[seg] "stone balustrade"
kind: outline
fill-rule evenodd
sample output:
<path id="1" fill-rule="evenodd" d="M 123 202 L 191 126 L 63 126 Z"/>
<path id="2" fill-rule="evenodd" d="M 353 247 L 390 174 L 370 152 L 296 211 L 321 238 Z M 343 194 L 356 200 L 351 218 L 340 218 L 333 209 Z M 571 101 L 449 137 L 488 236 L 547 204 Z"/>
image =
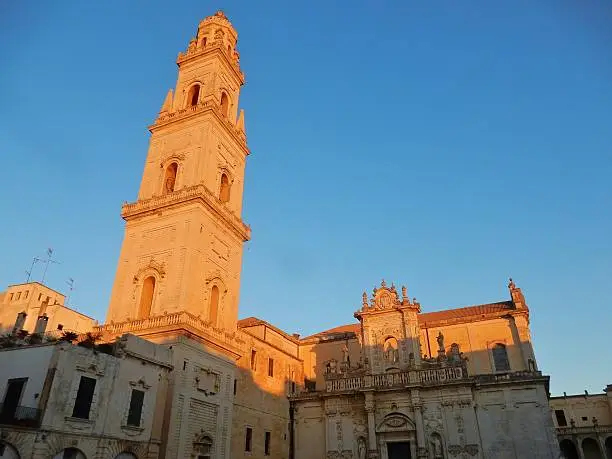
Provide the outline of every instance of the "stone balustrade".
<path id="1" fill-rule="evenodd" d="M 239 337 L 236 333 L 229 333 L 221 329 L 214 328 L 211 324 L 187 312 L 183 311 L 181 312 L 173 313 L 160 316 L 155 316 L 143 319 L 131 320 L 118 323 L 110 323 L 94 327 L 94 332 L 104 335 L 111 335 L 118 336 L 128 333 L 136 333 L 142 330 L 146 331 L 183 326 L 187 326 L 195 330 L 206 332 L 207 335 L 217 341 L 226 343 L 234 347 L 239 348 L 244 344 L 244 340 Z"/>
<path id="2" fill-rule="evenodd" d="M 151 210 L 156 210 L 161 207 L 168 206 L 175 203 L 198 199 L 202 199 L 230 224 L 245 241 L 250 239 L 251 228 L 245 224 L 202 184 L 199 184 L 194 186 L 183 188 L 167 194 L 159 196 L 154 196 L 148 199 L 141 200 L 131 203 L 125 203 L 122 207 L 121 215 L 124 218 Z"/>
<path id="3" fill-rule="evenodd" d="M 182 119 L 197 113 L 209 110 L 215 111 L 218 115 L 219 119 L 229 128 L 229 130 L 240 142 L 246 149 L 246 135 L 244 131 L 240 129 L 225 116 L 222 113 L 220 106 L 213 100 L 208 100 L 197 103 L 197 105 L 186 107 L 185 108 L 170 112 L 162 112 L 153 125 L 156 127 L 160 125 Z"/>
<path id="4" fill-rule="evenodd" d="M 595 433 L 612 433 L 612 425 L 591 425 L 593 426 L 588 426 L 574 427 L 570 426 L 562 427 L 557 427 L 556 432 L 558 436 L 587 435 Z"/>
<path id="5" fill-rule="evenodd" d="M 433 385 L 449 383 L 469 379 L 465 365 L 460 366 L 449 366 L 430 369 L 418 369 L 401 372 L 371 375 L 366 374 L 357 376 L 330 375 L 326 376 L 326 392 L 357 391 L 365 389 L 374 389 L 400 387 L 412 385 Z"/>

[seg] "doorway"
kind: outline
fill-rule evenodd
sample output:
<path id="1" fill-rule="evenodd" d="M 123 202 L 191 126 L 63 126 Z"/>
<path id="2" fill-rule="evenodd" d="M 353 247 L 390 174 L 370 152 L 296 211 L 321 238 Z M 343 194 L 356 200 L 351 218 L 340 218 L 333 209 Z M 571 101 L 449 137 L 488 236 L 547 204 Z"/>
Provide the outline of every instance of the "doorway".
<path id="1" fill-rule="evenodd" d="M 388 459 L 411 459 L 410 442 L 405 441 L 401 442 L 387 442 Z"/>

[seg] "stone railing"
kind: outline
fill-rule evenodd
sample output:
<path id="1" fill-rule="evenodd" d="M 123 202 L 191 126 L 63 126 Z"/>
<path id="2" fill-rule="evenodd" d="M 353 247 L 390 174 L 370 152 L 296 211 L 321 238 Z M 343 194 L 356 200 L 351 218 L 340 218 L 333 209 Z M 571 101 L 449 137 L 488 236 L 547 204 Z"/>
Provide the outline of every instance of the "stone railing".
<path id="1" fill-rule="evenodd" d="M 372 375 L 348 376 L 326 376 L 326 392 L 355 391 L 366 389 L 390 388 L 414 385 L 434 385 L 460 381 L 468 378 L 467 371 L 465 366 L 449 366 L 433 369 L 418 369 L 393 373 Z"/>
<path id="2" fill-rule="evenodd" d="M 478 383 L 495 383 L 524 380 L 543 377 L 541 371 L 515 371 L 513 372 L 502 373 L 496 374 L 480 374 L 475 376 L 475 381 Z"/>
<path id="3" fill-rule="evenodd" d="M 122 210 L 121 214 L 123 218 L 176 203 L 199 198 L 205 200 L 208 205 L 228 222 L 245 240 L 249 240 L 251 231 L 250 227 L 242 222 L 243 221 L 221 203 L 221 201 L 215 196 L 202 184 L 199 184 L 194 186 L 188 187 L 160 196 L 154 196 L 148 199 L 141 200 L 131 203 L 126 203 L 122 206 Z"/>
<path id="4" fill-rule="evenodd" d="M 225 116 L 222 114 L 220 106 L 213 100 L 208 100 L 198 103 L 197 105 L 191 106 L 171 112 L 162 112 L 153 125 L 154 126 L 160 125 L 172 121 L 182 119 L 194 114 L 208 110 L 216 111 L 220 120 L 227 126 L 229 130 L 243 145 L 246 149 L 246 133 L 240 129 Z"/>
<path id="5" fill-rule="evenodd" d="M 583 435 L 591 434 L 596 433 L 612 433 L 612 425 L 599 425 L 574 427 L 570 426 L 562 427 L 557 427 L 556 432 L 558 436 Z"/>
<path id="6" fill-rule="evenodd" d="M 110 335 L 119 336 L 127 333 L 131 333 L 146 330 L 151 330 L 176 327 L 183 325 L 199 331 L 204 331 L 208 337 L 212 338 L 220 342 L 223 342 L 238 348 L 244 344 L 244 340 L 235 333 L 230 333 L 223 330 L 215 328 L 209 323 L 185 311 L 158 316 L 155 316 L 144 319 L 130 320 L 118 323 L 110 323 L 94 327 L 94 332 L 104 335 Z"/>
<path id="7" fill-rule="evenodd" d="M 177 59 L 177 64 L 179 64 L 213 50 L 218 50 L 228 58 L 228 60 L 243 81 L 244 79 L 244 73 L 240 70 L 239 59 L 239 53 L 234 50 L 228 50 L 224 45 L 222 40 L 216 40 L 206 44 L 205 46 L 199 46 L 187 48 L 186 52 L 179 52 Z"/>

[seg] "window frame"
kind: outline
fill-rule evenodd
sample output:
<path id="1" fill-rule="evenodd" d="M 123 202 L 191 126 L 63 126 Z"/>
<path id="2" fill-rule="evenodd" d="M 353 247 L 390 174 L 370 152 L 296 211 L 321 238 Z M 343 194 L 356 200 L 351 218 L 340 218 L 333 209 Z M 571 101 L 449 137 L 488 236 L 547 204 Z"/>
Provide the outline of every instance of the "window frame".
<path id="1" fill-rule="evenodd" d="M 506 344 L 501 342 L 496 342 L 492 344 L 490 349 L 493 362 L 494 373 L 506 373 L 511 371 L 511 367 L 510 362 L 508 351 Z M 498 361 L 502 355 L 501 353 L 503 349 L 503 355 L 505 358 L 504 365 L 498 366 Z"/>
<path id="2" fill-rule="evenodd" d="M 133 427 L 141 427 L 142 423 L 142 417 L 144 406 L 144 400 L 146 394 L 144 390 L 132 388 L 126 421 L 126 426 Z M 139 405 L 140 406 L 134 406 L 135 397 L 135 393 L 140 395 L 141 399 Z M 135 422 L 137 416 L 137 424 Z"/>
<path id="3" fill-rule="evenodd" d="M 80 419 L 89 420 L 91 414 L 95 396 L 96 388 L 98 380 L 90 376 L 81 375 L 78 383 L 76 395 L 74 399 L 71 417 L 73 418 Z M 91 389 L 91 394 L 87 397 L 88 399 L 86 413 L 83 407 L 81 413 L 81 409 L 79 404 L 79 395 L 81 392 L 81 386 L 85 380 L 93 381 Z"/>
<path id="4" fill-rule="evenodd" d="M 268 357 L 268 377 L 273 378 L 274 376 L 274 360 L 272 357 Z"/>
<path id="5" fill-rule="evenodd" d="M 252 452 L 252 446 L 253 428 L 249 426 L 247 426 L 245 432 L 245 452 Z"/>

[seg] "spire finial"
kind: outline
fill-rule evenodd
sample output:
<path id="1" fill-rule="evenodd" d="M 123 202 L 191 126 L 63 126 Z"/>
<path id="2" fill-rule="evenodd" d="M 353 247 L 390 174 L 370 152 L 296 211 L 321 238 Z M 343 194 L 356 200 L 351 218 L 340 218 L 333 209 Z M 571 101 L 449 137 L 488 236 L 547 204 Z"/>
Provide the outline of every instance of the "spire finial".
<path id="1" fill-rule="evenodd" d="M 510 276 L 509 281 L 508 288 L 511 289 L 517 288 L 516 287 L 516 286 L 512 278 Z"/>
<path id="2" fill-rule="evenodd" d="M 406 286 L 402 286 L 401 288 L 402 294 L 402 301 L 409 301 L 408 295 L 407 294 L 407 290 Z"/>
<path id="3" fill-rule="evenodd" d="M 386 286 L 386 282 L 383 278 L 381 282 L 381 287 L 385 288 Z"/>

